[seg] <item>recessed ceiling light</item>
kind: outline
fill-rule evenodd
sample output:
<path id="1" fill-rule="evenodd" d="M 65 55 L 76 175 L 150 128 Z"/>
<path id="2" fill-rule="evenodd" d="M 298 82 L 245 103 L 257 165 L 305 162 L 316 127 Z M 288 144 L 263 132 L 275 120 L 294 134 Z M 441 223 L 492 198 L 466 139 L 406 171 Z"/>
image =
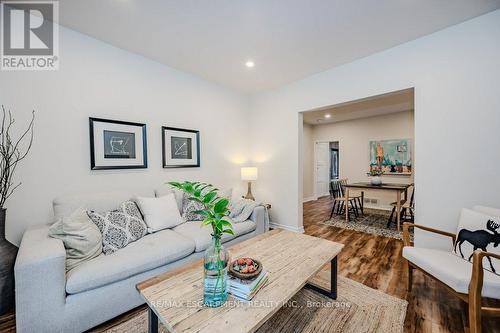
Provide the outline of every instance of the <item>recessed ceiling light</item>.
<path id="1" fill-rule="evenodd" d="M 253 61 L 249 60 L 250 61 L 246 61 L 245 66 L 249 68 L 253 68 L 255 65 L 255 63 Z"/>
<path id="2" fill-rule="evenodd" d="M 325 114 L 324 117 L 328 119 L 331 118 L 331 114 Z"/>

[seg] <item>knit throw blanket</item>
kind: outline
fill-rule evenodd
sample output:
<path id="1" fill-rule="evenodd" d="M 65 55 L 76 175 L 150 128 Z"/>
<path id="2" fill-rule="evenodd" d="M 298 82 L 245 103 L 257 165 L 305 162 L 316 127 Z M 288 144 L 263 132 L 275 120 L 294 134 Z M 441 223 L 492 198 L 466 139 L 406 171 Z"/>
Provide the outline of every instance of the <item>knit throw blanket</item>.
<path id="1" fill-rule="evenodd" d="M 265 207 L 263 204 L 252 200 L 242 198 L 231 202 L 230 212 L 231 211 L 229 216 L 233 223 L 240 223 L 248 220 L 251 215 L 253 211 L 256 207 L 261 206 Z M 266 208 L 265 215 L 265 222 L 267 226 L 269 222 L 269 216 Z"/>

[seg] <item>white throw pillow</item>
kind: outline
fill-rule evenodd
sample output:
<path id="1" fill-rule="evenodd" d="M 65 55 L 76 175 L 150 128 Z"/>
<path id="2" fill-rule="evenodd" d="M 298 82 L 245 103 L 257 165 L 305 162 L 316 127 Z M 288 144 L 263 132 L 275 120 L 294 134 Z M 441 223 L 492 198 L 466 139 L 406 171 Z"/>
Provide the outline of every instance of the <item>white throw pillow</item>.
<path id="1" fill-rule="evenodd" d="M 473 209 L 474 211 L 489 215 L 497 217 L 500 217 L 500 209 L 490 207 L 477 205 L 473 207 Z"/>
<path id="2" fill-rule="evenodd" d="M 156 189 L 155 190 L 155 196 L 158 197 L 162 197 L 173 192 L 175 197 L 179 211 L 182 215 L 183 204 L 184 192 L 176 188 L 172 188 L 171 185 L 165 184 L 160 187 Z"/>
<path id="3" fill-rule="evenodd" d="M 148 232 L 152 233 L 163 229 L 175 227 L 183 222 L 178 208 L 174 193 L 171 193 L 158 198 L 140 197 L 136 198 L 137 203 L 144 217 L 144 219 L 148 227 Z"/>
<path id="4" fill-rule="evenodd" d="M 479 249 L 493 253 L 500 254 L 500 250 L 498 246 L 500 243 L 500 217 L 497 217 L 468 209 L 462 209 L 459 223 L 457 231 L 457 239 L 454 248 L 454 253 L 458 256 L 466 260 L 472 261 L 472 255 L 474 250 Z M 496 274 L 500 275 L 500 260 L 485 257 L 483 260 L 483 268 L 491 271 Z"/>

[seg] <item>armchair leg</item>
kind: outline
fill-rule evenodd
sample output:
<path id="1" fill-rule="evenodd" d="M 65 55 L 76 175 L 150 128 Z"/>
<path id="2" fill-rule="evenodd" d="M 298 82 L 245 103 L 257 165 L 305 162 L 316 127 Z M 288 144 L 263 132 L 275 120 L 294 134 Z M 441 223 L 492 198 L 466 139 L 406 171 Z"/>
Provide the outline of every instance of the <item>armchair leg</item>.
<path id="1" fill-rule="evenodd" d="M 413 278 L 413 267 L 409 264 L 408 260 L 405 260 L 406 263 L 405 264 L 407 268 L 407 290 L 409 294 L 412 290 Z"/>
<path id="2" fill-rule="evenodd" d="M 473 266 L 471 280 L 469 286 L 468 305 L 468 310 L 470 333 L 481 333 L 481 322 L 482 300 L 482 295 L 481 295 L 483 284 L 483 278 L 482 255 L 482 251 L 476 250 L 473 254 Z"/>
<path id="3" fill-rule="evenodd" d="M 472 297 L 469 296 L 469 300 L 468 313 L 469 321 L 470 333 L 481 333 L 481 303 L 479 300 L 479 304 L 471 299 Z"/>

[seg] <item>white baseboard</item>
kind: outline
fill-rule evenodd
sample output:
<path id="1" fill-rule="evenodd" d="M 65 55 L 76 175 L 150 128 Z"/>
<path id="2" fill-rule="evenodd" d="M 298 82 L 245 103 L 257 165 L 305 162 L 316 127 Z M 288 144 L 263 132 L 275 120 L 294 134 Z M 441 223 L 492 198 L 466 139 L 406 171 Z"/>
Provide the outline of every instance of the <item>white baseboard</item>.
<path id="1" fill-rule="evenodd" d="M 314 201 L 318 199 L 317 197 L 313 196 L 309 197 L 307 197 L 303 199 L 303 203 L 311 201 Z"/>
<path id="2" fill-rule="evenodd" d="M 270 222 L 270 228 L 277 229 L 282 229 L 294 232 L 300 233 L 304 233 L 304 229 L 302 225 L 300 228 L 281 224 L 273 222 Z"/>

